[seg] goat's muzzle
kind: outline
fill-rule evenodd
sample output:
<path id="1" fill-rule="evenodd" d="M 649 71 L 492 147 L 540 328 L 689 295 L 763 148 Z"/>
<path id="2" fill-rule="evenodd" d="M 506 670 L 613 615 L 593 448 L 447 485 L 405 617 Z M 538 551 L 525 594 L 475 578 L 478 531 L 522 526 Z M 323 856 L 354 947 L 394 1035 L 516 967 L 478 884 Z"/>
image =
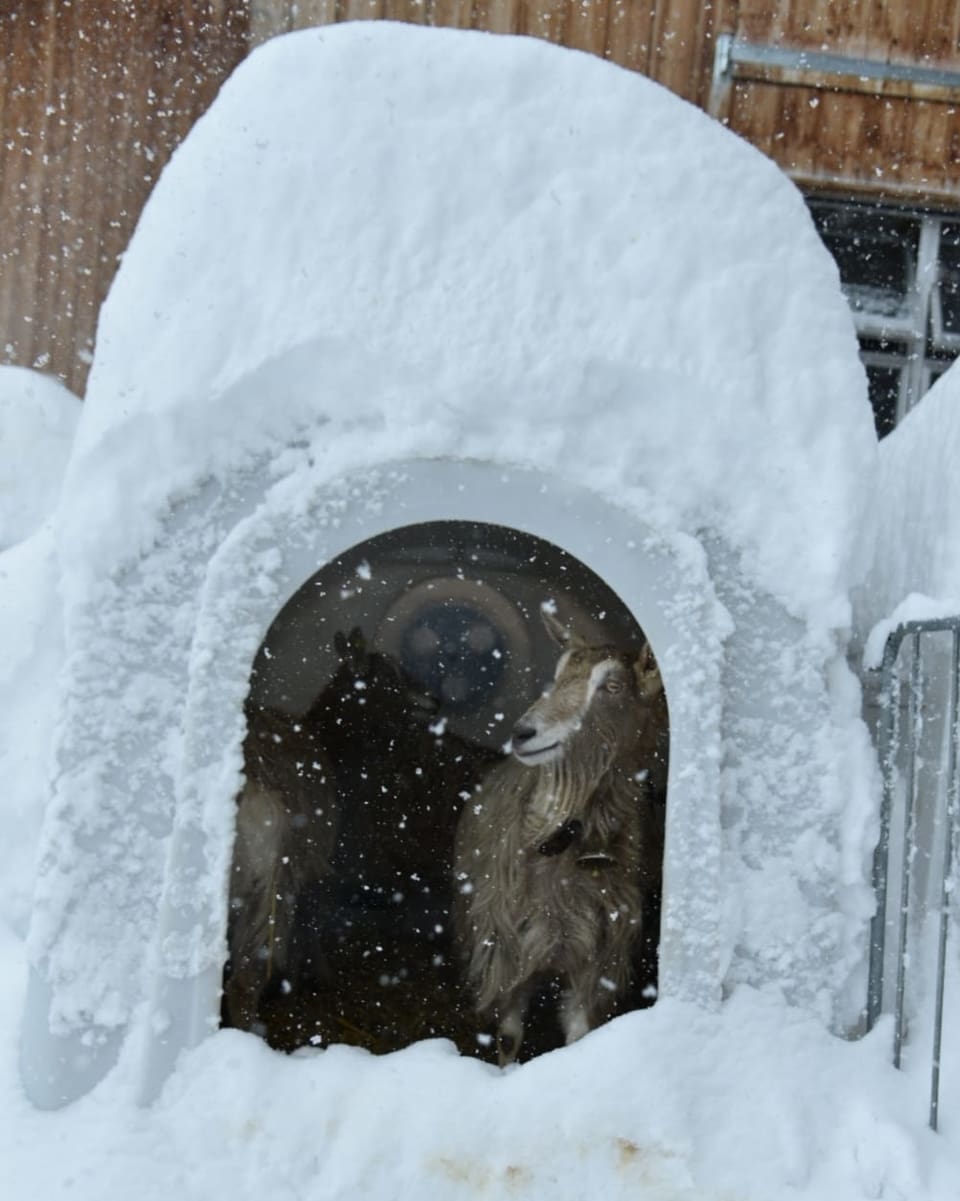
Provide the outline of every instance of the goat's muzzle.
<path id="1" fill-rule="evenodd" d="M 534 723 L 521 718 L 514 727 L 511 740 L 511 746 L 514 756 L 526 765 L 533 766 L 552 761 L 560 756 L 560 742 L 556 740 L 545 743 L 541 742 L 542 736 L 538 728 Z"/>

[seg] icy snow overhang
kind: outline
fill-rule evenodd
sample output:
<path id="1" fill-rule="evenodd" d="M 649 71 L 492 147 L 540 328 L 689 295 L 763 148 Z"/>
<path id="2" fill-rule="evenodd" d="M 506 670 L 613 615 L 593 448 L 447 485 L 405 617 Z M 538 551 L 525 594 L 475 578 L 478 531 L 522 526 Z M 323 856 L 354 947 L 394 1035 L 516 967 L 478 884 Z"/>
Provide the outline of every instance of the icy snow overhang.
<path id="1" fill-rule="evenodd" d="M 849 584 L 860 572 L 864 488 L 876 448 L 853 328 L 833 267 L 797 191 L 772 163 L 696 109 L 640 76 L 541 41 L 380 23 L 352 23 L 271 40 L 240 66 L 164 172 L 149 202 L 103 310 L 65 518 L 71 554 L 100 571 L 149 544 L 151 521 L 175 492 L 276 442 L 313 437 L 330 470 L 414 455 L 496 458 L 553 472 L 664 517 L 674 528 L 714 528 L 742 557 L 746 573 L 794 613 L 826 626 L 846 623 Z M 133 482 L 143 497 L 143 517 L 108 529 L 97 514 L 125 500 Z"/>

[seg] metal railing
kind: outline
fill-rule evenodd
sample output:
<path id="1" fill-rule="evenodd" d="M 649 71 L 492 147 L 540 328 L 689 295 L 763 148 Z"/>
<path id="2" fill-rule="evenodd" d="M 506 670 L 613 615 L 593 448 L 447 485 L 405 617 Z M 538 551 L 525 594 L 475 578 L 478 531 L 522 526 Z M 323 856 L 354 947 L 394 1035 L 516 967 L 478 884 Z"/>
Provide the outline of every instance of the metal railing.
<path id="1" fill-rule="evenodd" d="M 930 802 L 929 792 L 937 791 L 934 825 L 939 823 L 943 839 L 942 872 L 939 881 L 938 928 L 929 1119 L 932 1130 L 938 1127 L 940 1075 L 947 945 L 960 805 L 960 782 L 958 778 L 958 702 L 960 695 L 960 617 L 905 622 L 890 632 L 881 664 L 881 713 L 879 747 L 883 781 L 880 835 L 873 862 L 873 882 L 878 905 L 872 922 L 866 1018 L 867 1030 L 874 1026 L 883 1007 L 890 871 L 890 843 L 895 804 L 902 785 L 902 850 L 899 867 L 899 900 L 894 920 L 897 936 L 894 1011 L 893 1064 L 900 1068 L 906 1032 L 906 986 L 910 956 L 908 943 L 910 937 L 912 872 L 917 849 L 917 810 L 921 792 L 921 749 L 928 695 L 924 653 L 935 634 L 951 634 L 951 649 L 948 659 L 948 694 L 945 712 L 945 777 L 942 788 L 924 790 L 923 800 Z M 910 648 L 906 706 L 902 702 L 901 653 L 905 645 Z M 899 764 L 901 748 L 906 753 L 902 773 Z M 901 730 L 905 706 L 908 729 Z"/>
<path id="2" fill-rule="evenodd" d="M 815 49 L 768 43 L 753 43 L 723 32 L 715 38 L 714 89 L 720 82 L 735 79 L 756 79 L 764 82 L 772 71 L 786 74 L 782 82 L 833 90 L 844 87 L 876 94 L 904 94 L 946 100 L 954 99 L 960 91 L 960 72 L 911 62 L 895 62 L 823 52 Z"/>

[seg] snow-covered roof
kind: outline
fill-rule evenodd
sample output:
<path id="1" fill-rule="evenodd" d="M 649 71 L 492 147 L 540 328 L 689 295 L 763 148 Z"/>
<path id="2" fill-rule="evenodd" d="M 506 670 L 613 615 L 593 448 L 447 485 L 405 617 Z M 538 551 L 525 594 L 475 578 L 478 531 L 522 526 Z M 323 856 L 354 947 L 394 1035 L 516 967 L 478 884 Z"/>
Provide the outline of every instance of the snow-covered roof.
<path id="1" fill-rule="evenodd" d="M 101 316 L 70 500 L 67 543 L 97 571 L 149 542 L 150 518 L 177 490 L 257 449 L 301 435 L 314 440 L 320 468 L 330 473 L 413 454 L 492 458 L 556 471 L 691 532 L 709 526 L 743 554 L 747 573 L 797 613 L 841 624 L 861 534 L 861 498 L 876 450 L 855 338 L 833 262 L 818 239 L 799 193 L 772 163 L 696 109 L 637 74 L 538 41 L 377 23 L 354 23 L 273 40 L 242 64 L 166 169 L 142 217 Z M 137 485 L 144 517 L 108 531 L 100 516 Z"/>

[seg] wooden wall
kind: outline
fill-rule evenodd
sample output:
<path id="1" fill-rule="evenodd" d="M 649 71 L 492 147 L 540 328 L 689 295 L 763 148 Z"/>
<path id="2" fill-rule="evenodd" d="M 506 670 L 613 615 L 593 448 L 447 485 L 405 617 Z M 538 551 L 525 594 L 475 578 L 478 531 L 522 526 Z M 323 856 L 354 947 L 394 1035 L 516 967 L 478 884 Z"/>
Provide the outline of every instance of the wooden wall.
<path id="1" fill-rule="evenodd" d="M 713 113 L 774 158 L 801 183 L 820 188 L 879 190 L 882 194 L 960 205 L 960 95 L 929 99 L 842 81 L 766 71 L 738 71 L 720 87 L 713 86 L 714 49 L 718 33 L 753 42 L 960 69 L 960 0 L 582 0 L 150 0 L 0 0 L 0 360 L 49 369 L 82 396 L 93 346 L 97 313 L 150 189 L 169 156 L 213 98 L 221 82 L 253 45 L 288 29 L 347 20 L 381 18 L 531 35 L 582 49 L 649 76 Z"/>
<path id="2" fill-rule="evenodd" d="M 704 0 L 250 0 L 250 34 L 252 45 L 294 29 L 358 19 L 388 19 L 410 23 L 485 30 L 500 33 L 534 36 L 589 52 L 655 79 L 693 102 L 705 100 L 712 63 L 710 39 L 714 8 Z"/>
<path id="3" fill-rule="evenodd" d="M 843 77 L 810 71 L 748 69 L 735 73 L 731 86 L 708 106 L 716 115 L 774 159 L 803 186 L 844 192 L 864 191 L 884 197 L 956 207 L 960 201 L 960 2 L 954 0 L 733 0 L 725 0 L 717 16 L 718 26 L 746 42 L 818 51 L 881 63 L 897 63 L 958 73 L 956 87 L 927 87 L 858 77 L 856 70 Z"/>
<path id="4" fill-rule="evenodd" d="M 62 378 L 78 395 L 83 393 L 94 340 L 97 313 L 153 183 L 172 152 L 216 94 L 221 81 L 246 52 L 246 15 L 240 22 L 229 0 L 153 0 L 149 3 L 78 0 L 4 0 L 0 5 L 0 361 L 42 368 Z"/>

